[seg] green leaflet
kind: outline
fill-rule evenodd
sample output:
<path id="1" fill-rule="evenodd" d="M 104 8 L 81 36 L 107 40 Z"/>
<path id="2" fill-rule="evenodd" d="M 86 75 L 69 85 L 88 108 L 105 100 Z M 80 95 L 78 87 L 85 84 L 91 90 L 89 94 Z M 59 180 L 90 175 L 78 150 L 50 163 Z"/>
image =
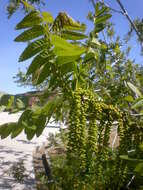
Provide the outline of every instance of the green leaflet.
<path id="1" fill-rule="evenodd" d="M 103 30 L 106 26 L 106 23 L 109 18 L 111 18 L 112 15 L 108 13 L 108 10 L 110 10 L 106 7 L 102 7 L 101 9 L 100 4 L 101 3 L 97 3 L 95 9 L 95 15 L 94 20 L 95 28 L 94 32 L 97 33 L 98 33 Z"/>
<path id="2" fill-rule="evenodd" d="M 134 100 L 132 96 L 129 95 L 124 98 L 124 99 L 129 102 L 133 102 Z"/>
<path id="3" fill-rule="evenodd" d="M 33 42 L 28 45 L 20 56 L 19 61 L 20 62 L 24 61 L 32 57 L 38 53 L 39 53 L 44 50 L 44 49 L 49 48 L 49 42 L 44 38 L 37 40 Z"/>
<path id="4" fill-rule="evenodd" d="M 51 43 L 56 47 L 53 50 L 53 51 L 57 57 L 57 63 L 62 64 L 69 63 L 67 62 L 72 62 L 78 59 L 79 59 L 80 56 L 84 53 L 86 49 L 83 47 L 82 47 L 75 45 L 71 44 L 64 39 L 56 35 L 51 35 Z"/>
<path id="5" fill-rule="evenodd" d="M 58 96 L 48 101 L 45 106 L 41 109 L 42 113 L 43 114 L 47 116 L 49 122 L 49 120 L 50 120 L 52 116 L 55 112 L 59 105 L 63 102 L 63 98 L 62 97 L 58 97 Z"/>
<path id="6" fill-rule="evenodd" d="M 42 65 L 41 67 L 37 69 L 33 74 L 32 72 L 32 84 L 35 85 L 37 84 L 37 80 L 39 77 L 39 75 L 43 67 Z"/>
<path id="7" fill-rule="evenodd" d="M 26 103 L 22 102 L 25 100 L 19 95 L 18 97 L 18 95 L 14 96 L 12 96 L 8 94 L 7 95 L 3 95 L 0 103 L 1 105 L 1 109 L 3 110 L 0 110 L 0 111 L 4 110 L 2 111 L 9 111 L 11 113 L 15 113 L 19 111 L 24 109 L 26 105 Z M 21 100 L 23 99 L 23 101 Z"/>
<path id="8" fill-rule="evenodd" d="M 95 22 L 95 25 L 106 22 L 108 19 L 112 17 L 112 15 L 111 14 L 107 14 L 99 17 L 95 17 L 94 24 Z"/>
<path id="9" fill-rule="evenodd" d="M 64 25 L 64 29 L 68 30 L 77 31 L 83 31 L 83 33 L 86 29 L 86 25 L 82 24 L 83 25 L 78 24 L 76 25 Z"/>
<path id="10" fill-rule="evenodd" d="M 43 21 L 47 23 L 53 23 L 54 19 L 52 15 L 48 12 L 42 12 Z"/>
<path id="11" fill-rule="evenodd" d="M 138 162 L 136 163 L 141 162 L 142 162 L 142 159 L 131 158 L 127 155 L 120 155 L 120 158 L 124 160 L 135 162 Z"/>
<path id="12" fill-rule="evenodd" d="M 46 63 L 41 70 L 38 77 L 36 84 L 37 85 L 41 83 L 49 76 L 51 72 L 50 67 L 51 69 L 50 64 L 52 63 Z"/>
<path id="13" fill-rule="evenodd" d="M 60 56 L 58 57 L 63 57 L 68 58 L 69 55 L 69 57 L 73 57 L 77 56 L 78 57 L 84 53 L 85 53 L 85 48 L 79 48 L 81 47 L 77 48 L 75 46 L 74 50 L 73 48 L 69 49 L 56 48 L 56 46 L 53 51 L 54 51 L 55 55 Z"/>
<path id="14" fill-rule="evenodd" d="M 66 55 L 68 56 L 58 56 L 56 60 L 57 63 L 62 65 L 67 63 L 70 64 L 72 63 L 70 62 L 73 62 L 79 59 L 79 55 L 72 56 Z M 68 52 L 65 52 L 65 53 L 69 54 L 69 50 Z M 61 53 L 63 52 L 64 53 L 64 51 L 63 49 Z M 62 54 L 60 54 L 62 55 L 64 54 Z"/>
<path id="15" fill-rule="evenodd" d="M 36 125 L 37 123 L 36 131 L 35 132 L 37 137 L 39 137 L 42 133 L 45 127 L 46 121 L 46 116 L 43 114 L 41 114 L 38 118 L 37 122 Z"/>
<path id="16" fill-rule="evenodd" d="M 9 136 L 15 128 L 17 124 L 18 123 L 13 123 L 15 122 L 11 123 L 7 123 L 0 126 L 0 135 L 1 139 L 3 139 Z"/>
<path id="17" fill-rule="evenodd" d="M 11 108 L 13 109 L 9 112 L 11 113 L 15 113 L 19 112 L 19 109 L 17 108 Z"/>
<path id="18" fill-rule="evenodd" d="M 33 126 L 26 126 L 24 131 L 27 136 L 27 139 L 30 140 L 33 138 L 36 132 L 36 127 L 37 129 L 36 125 L 31 125 Z"/>
<path id="19" fill-rule="evenodd" d="M 43 51 L 38 55 L 34 58 L 27 71 L 27 75 L 29 75 L 33 73 L 34 72 L 44 64 L 46 63 L 53 57 L 48 50 L 46 52 L 45 50 Z"/>
<path id="20" fill-rule="evenodd" d="M 86 38 L 89 37 L 84 34 L 72 31 L 65 30 L 67 31 L 63 31 L 62 34 L 62 38 L 70 40 L 81 40 Z"/>
<path id="21" fill-rule="evenodd" d="M 26 109 L 22 114 L 20 117 L 18 121 L 18 125 L 21 125 L 19 126 L 23 125 L 23 121 L 27 121 L 30 117 L 31 120 L 32 111 L 30 109 Z"/>
<path id="22" fill-rule="evenodd" d="M 25 104 L 23 103 L 21 99 L 18 98 L 16 101 L 16 107 L 19 109 L 24 109 L 25 108 Z"/>
<path id="23" fill-rule="evenodd" d="M 35 6 L 33 6 L 24 0 L 21 0 L 21 1 L 24 6 L 24 7 L 26 10 L 27 11 L 33 10 L 33 12 L 35 8 L 33 7 Z"/>
<path id="24" fill-rule="evenodd" d="M 49 101 L 42 109 L 42 114 L 43 112 L 46 116 L 47 114 L 48 121 L 49 121 L 53 113 L 54 107 L 54 103 L 53 105 L 52 101 Z"/>
<path id="25" fill-rule="evenodd" d="M 101 8 L 103 9 L 99 9 L 98 2 L 96 5 L 96 9 L 95 12 L 96 10 L 96 15 L 94 16 L 98 17 L 104 13 L 104 12 L 108 10 L 108 8 L 106 7 Z"/>
<path id="26" fill-rule="evenodd" d="M 137 165 L 134 171 L 138 173 L 140 173 L 141 176 L 143 176 L 143 162 L 138 164 Z"/>
<path id="27" fill-rule="evenodd" d="M 95 60 L 97 58 L 96 55 L 97 51 L 96 53 L 92 48 L 89 48 L 88 53 L 86 53 L 84 58 L 84 62 L 89 62 L 87 61 Z"/>
<path id="28" fill-rule="evenodd" d="M 127 84 L 132 91 L 139 97 L 142 97 L 142 95 L 138 88 L 131 83 L 129 82 L 127 82 Z"/>
<path id="29" fill-rule="evenodd" d="M 94 30 L 95 33 L 98 33 L 104 29 L 106 25 L 102 23 L 98 24 L 97 24 Z"/>
<path id="30" fill-rule="evenodd" d="M 60 31 L 62 29 L 73 30 L 80 31 L 84 31 L 86 30 L 86 26 L 84 24 L 80 24 L 79 22 L 74 21 L 74 19 L 72 19 L 69 15 L 64 12 L 60 12 L 54 21 L 52 29 L 54 30 L 52 31 Z"/>
<path id="31" fill-rule="evenodd" d="M 68 73 L 76 70 L 77 63 L 76 65 L 76 63 L 72 61 L 73 62 L 62 64 L 60 69 L 63 75 L 67 74 Z"/>
<path id="32" fill-rule="evenodd" d="M 143 107 L 143 98 L 141 99 L 134 104 L 132 105 L 132 109 L 134 109 L 138 108 Z"/>
<path id="33" fill-rule="evenodd" d="M 8 105 L 7 103 L 6 109 L 11 109 L 14 103 L 14 96 L 11 96 L 8 100 Z"/>
<path id="34" fill-rule="evenodd" d="M 36 25 L 31 28 L 25 31 L 17 37 L 16 37 L 14 41 L 19 42 L 25 42 L 33 39 L 38 37 L 42 35 L 44 35 L 44 30 L 43 26 L 39 25 Z"/>
<path id="35" fill-rule="evenodd" d="M 11 134 L 11 138 L 15 138 L 17 136 L 23 131 L 23 127 L 18 125 L 19 124 L 15 125 L 14 129 L 13 129 Z"/>
<path id="36" fill-rule="evenodd" d="M 42 20 L 38 11 L 32 11 L 27 15 L 25 16 L 21 22 L 16 25 L 16 28 L 17 30 L 22 29 L 28 28 L 33 26 L 36 25 L 40 24 Z"/>
<path id="37" fill-rule="evenodd" d="M 48 83 L 49 83 L 48 86 L 49 89 L 51 89 L 51 91 L 56 89 L 57 88 L 59 83 L 58 82 L 58 81 L 54 79 L 57 78 L 53 75 L 51 75 L 50 79 Z"/>
<path id="38" fill-rule="evenodd" d="M 55 53 L 57 50 L 57 55 L 61 56 L 61 53 L 58 54 L 59 51 L 60 53 L 60 50 L 66 50 L 67 52 L 66 51 L 64 55 L 67 56 L 69 55 L 70 56 L 74 55 L 72 54 L 76 55 L 84 53 L 86 49 L 83 47 L 79 47 L 81 46 L 74 45 L 68 42 L 64 39 L 56 35 L 51 35 L 51 42 L 55 47 Z M 67 54 L 68 50 L 70 52 L 72 52 Z M 63 53 L 62 54 L 63 56 Z"/>
<path id="39" fill-rule="evenodd" d="M 51 41 L 52 45 L 53 45 L 58 48 L 65 49 L 71 49 L 75 46 L 73 45 L 72 44 L 68 42 L 64 39 L 56 35 L 52 34 L 49 36 L 51 37 Z"/>
<path id="40" fill-rule="evenodd" d="M 64 28 L 68 30 L 72 30 L 85 31 L 86 29 L 86 25 L 84 24 L 80 24 L 82 23 L 77 22 L 71 17 L 68 15 L 67 16 L 65 12 L 64 15 L 65 13 L 64 17 L 66 17 L 64 23 Z"/>
<path id="41" fill-rule="evenodd" d="M 27 136 L 28 140 L 30 140 L 34 137 L 35 133 L 38 137 L 41 134 L 45 126 L 46 120 L 46 116 L 41 114 L 39 115 L 37 114 L 37 110 L 26 109 L 21 116 L 18 122 L 18 125 L 17 126 L 12 133 L 12 138 L 16 137 L 24 128 L 25 133 Z"/>
<path id="42" fill-rule="evenodd" d="M 101 45 L 97 38 L 92 38 L 91 43 L 97 45 L 101 46 L 99 45 Z"/>

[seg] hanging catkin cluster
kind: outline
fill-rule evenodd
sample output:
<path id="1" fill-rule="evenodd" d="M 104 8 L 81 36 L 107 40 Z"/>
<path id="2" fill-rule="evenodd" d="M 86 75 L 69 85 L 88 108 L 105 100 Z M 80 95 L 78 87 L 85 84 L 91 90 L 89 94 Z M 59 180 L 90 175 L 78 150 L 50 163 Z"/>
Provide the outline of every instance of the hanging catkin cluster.
<path id="1" fill-rule="evenodd" d="M 109 140 L 114 120 L 118 123 L 118 136 L 120 136 L 120 151 L 124 150 L 127 147 L 124 143 L 124 138 L 125 132 L 123 125 L 124 122 L 122 113 L 114 106 L 105 104 L 104 102 L 100 101 L 96 98 L 94 93 L 88 90 L 79 89 L 72 93 L 71 102 L 71 107 L 69 115 L 69 133 L 68 150 L 68 154 L 67 158 L 70 164 L 74 160 L 76 163 L 80 173 L 87 175 L 87 173 L 97 173 L 97 175 L 101 175 L 103 169 L 102 164 L 95 168 L 95 162 L 101 163 L 102 158 L 107 161 L 109 158 L 109 153 L 108 149 L 109 145 Z"/>

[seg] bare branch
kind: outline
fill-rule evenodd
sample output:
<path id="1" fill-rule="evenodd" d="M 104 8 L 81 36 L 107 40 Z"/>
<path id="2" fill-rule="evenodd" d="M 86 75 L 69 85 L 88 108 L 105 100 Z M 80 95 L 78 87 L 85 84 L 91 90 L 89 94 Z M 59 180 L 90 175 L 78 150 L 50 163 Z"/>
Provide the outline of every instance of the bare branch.
<path id="1" fill-rule="evenodd" d="M 119 5 L 121 8 L 121 9 L 123 12 L 125 16 L 131 25 L 132 27 L 135 31 L 140 41 L 140 43 L 143 50 L 143 43 L 142 42 L 143 40 L 136 26 L 132 20 L 131 20 L 130 16 L 129 16 L 127 11 L 124 7 L 120 0 L 116 0 Z"/>

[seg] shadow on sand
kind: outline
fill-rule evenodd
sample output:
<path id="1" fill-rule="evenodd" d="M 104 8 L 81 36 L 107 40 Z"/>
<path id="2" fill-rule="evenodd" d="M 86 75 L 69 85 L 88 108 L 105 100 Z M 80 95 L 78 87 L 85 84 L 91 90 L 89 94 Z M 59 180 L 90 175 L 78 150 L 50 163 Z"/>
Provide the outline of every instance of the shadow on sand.
<path id="1" fill-rule="evenodd" d="M 32 165 L 32 155 L 29 153 L 28 153 L 21 151 L 14 150 L 8 147 L 2 146 L 0 146 L 0 190 L 34 190 L 35 183 L 34 176 L 34 171 L 32 166 L 31 166 L 28 168 L 26 168 L 27 177 L 25 178 L 24 179 L 22 183 L 18 183 L 10 174 L 10 168 L 14 165 L 12 164 L 17 164 L 22 161 L 24 164 L 27 163 L 29 164 L 27 165 Z M 26 142 L 21 141 L 24 143 Z"/>

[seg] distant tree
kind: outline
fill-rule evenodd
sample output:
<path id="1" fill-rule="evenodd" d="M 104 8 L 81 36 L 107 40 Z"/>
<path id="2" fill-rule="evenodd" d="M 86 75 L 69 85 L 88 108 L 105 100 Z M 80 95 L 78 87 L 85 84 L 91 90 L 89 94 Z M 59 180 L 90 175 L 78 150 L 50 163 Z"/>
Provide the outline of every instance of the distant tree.
<path id="1" fill-rule="evenodd" d="M 8 17 L 10 18 L 16 11 L 17 10 L 20 8 L 21 8 L 25 11 L 27 11 L 28 7 L 31 7 L 29 6 L 35 4 L 39 5 L 42 4 L 42 5 L 46 4 L 44 2 L 44 0 L 9 0 L 7 7 L 7 9 Z"/>

